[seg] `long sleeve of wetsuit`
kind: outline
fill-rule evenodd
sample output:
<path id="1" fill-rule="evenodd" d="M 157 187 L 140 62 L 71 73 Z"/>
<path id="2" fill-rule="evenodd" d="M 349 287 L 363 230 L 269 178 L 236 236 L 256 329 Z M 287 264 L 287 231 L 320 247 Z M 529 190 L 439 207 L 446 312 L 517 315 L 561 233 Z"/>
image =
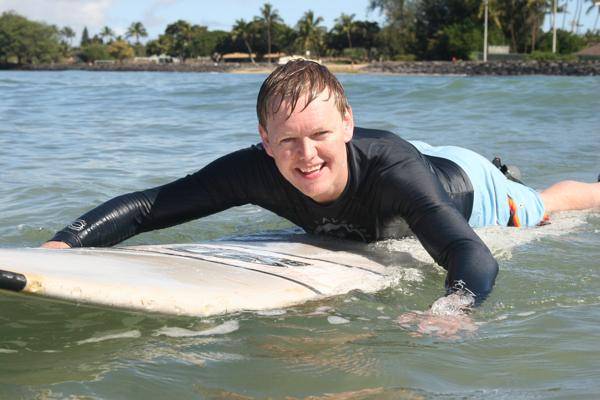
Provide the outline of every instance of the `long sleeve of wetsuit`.
<path id="1" fill-rule="evenodd" d="M 415 148 L 412 156 L 404 158 L 386 172 L 384 185 L 390 189 L 389 196 L 395 199 L 394 209 L 406 220 L 412 231 L 435 261 L 447 270 L 446 286 L 448 293 L 466 289 L 474 294 L 477 303 L 481 302 L 492 290 L 498 271 L 498 264 L 487 247 L 468 224 L 465 218 L 456 208 L 438 180 L 423 161 Z"/>
<path id="2" fill-rule="evenodd" d="M 65 242 L 72 247 L 111 246 L 142 232 L 169 227 L 224 210 L 231 207 L 248 203 L 248 194 L 244 182 L 261 183 L 261 175 L 267 175 L 264 157 L 254 147 L 229 154 L 211 163 L 196 173 L 162 186 L 119 196 L 108 201 L 88 212 L 55 234 L 51 240 Z"/>

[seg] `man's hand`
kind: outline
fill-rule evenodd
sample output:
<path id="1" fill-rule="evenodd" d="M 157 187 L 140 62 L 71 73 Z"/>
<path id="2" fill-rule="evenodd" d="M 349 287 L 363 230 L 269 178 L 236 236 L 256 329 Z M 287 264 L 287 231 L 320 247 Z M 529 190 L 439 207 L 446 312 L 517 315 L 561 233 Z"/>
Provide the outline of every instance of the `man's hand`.
<path id="1" fill-rule="evenodd" d="M 67 243 L 59 241 L 49 241 L 44 243 L 40 246 L 43 248 L 54 249 L 67 249 L 71 247 L 67 244 Z"/>
<path id="2" fill-rule="evenodd" d="M 401 327 L 412 331 L 414 336 L 430 335 L 448 339 L 458 339 L 460 334 L 473 334 L 478 328 L 471 317 L 467 314 L 471 309 L 474 303 L 474 299 L 471 295 L 460 293 L 453 293 L 439 299 L 434 302 L 429 310 L 425 312 L 409 312 L 401 315 L 397 320 Z"/>

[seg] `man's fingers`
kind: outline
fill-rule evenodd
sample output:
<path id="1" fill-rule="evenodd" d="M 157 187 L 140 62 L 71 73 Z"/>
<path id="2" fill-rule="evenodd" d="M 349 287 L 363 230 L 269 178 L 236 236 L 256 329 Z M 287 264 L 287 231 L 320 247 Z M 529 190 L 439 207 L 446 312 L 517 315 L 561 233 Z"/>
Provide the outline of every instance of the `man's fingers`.
<path id="1" fill-rule="evenodd" d="M 424 313 L 412 312 L 407 312 L 398 317 L 396 322 L 403 328 L 412 331 L 410 335 L 416 337 L 420 337 L 424 335 L 434 336 L 439 338 L 450 339 L 456 338 L 463 334 L 473 334 L 478 328 L 471 317 L 467 315 L 433 315 L 429 312 Z"/>

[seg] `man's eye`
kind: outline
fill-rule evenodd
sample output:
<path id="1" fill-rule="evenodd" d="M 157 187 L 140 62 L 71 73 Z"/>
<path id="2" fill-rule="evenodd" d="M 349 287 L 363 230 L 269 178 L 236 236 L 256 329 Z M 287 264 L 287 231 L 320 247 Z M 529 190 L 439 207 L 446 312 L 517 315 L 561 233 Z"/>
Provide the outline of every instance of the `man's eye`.
<path id="1" fill-rule="evenodd" d="M 281 139 L 279 143 L 282 144 L 287 144 L 292 142 L 293 140 L 293 138 L 285 138 Z"/>

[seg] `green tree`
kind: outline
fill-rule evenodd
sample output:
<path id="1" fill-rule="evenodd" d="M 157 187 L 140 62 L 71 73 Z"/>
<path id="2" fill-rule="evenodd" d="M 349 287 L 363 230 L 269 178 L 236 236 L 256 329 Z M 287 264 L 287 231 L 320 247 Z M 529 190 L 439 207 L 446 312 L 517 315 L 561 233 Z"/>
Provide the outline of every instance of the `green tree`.
<path id="1" fill-rule="evenodd" d="M 512 52 L 526 52 L 530 49 L 535 48 L 535 44 L 545 17 L 545 13 L 549 8 L 550 3 L 543 0 L 495 0 L 494 4 L 490 6 L 490 10 L 494 10 L 498 14 L 503 33 L 510 45 Z"/>
<path id="2" fill-rule="evenodd" d="M 11 58 L 16 59 L 17 63 L 40 63 L 58 61 L 62 55 L 59 32 L 57 27 L 37 22 L 30 21 L 24 17 L 13 12 L 4 12 L 0 17 L 0 56 L 6 63 Z"/>
<path id="3" fill-rule="evenodd" d="M 356 24 L 354 20 L 355 14 L 350 15 L 342 13 L 335 21 L 337 25 L 333 28 L 341 33 L 346 35 L 347 40 L 348 44 L 348 48 L 352 49 L 352 38 L 351 40 L 353 34 L 356 30 Z"/>
<path id="4" fill-rule="evenodd" d="M 597 2 L 593 0 L 589 0 L 590 4 L 586 11 L 586 15 L 591 14 L 595 8 L 597 11 L 595 21 L 593 26 L 592 31 L 597 33 L 597 28 L 598 22 L 600 18 L 600 2 Z"/>
<path id="5" fill-rule="evenodd" d="M 469 32 L 472 26 L 481 24 L 477 17 L 480 4 L 480 0 L 421 0 L 417 6 L 416 12 L 417 18 L 415 24 L 415 52 L 418 57 L 424 59 L 443 59 L 447 60 L 454 56 L 453 52 L 449 47 L 449 34 L 451 31 L 453 35 L 457 32 Z M 463 24 L 463 28 L 458 26 Z M 448 28 L 453 25 L 452 29 Z"/>
<path id="6" fill-rule="evenodd" d="M 258 20 L 263 25 L 266 32 L 267 40 L 267 53 L 270 54 L 272 53 L 272 29 L 274 24 L 283 22 L 277 10 L 273 8 L 270 3 L 265 3 L 260 10 L 261 14 Z M 267 62 L 271 63 L 271 57 L 269 57 Z"/>
<path id="7" fill-rule="evenodd" d="M 377 38 L 378 48 L 381 54 L 386 57 L 394 59 L 400 56 L 404 57 L 409 53 L 414 53 L 418 52 L 417 37 L 416 38 L 417 9 L 420 3 L 418 0 L 369 0 L 369 10 L 379 10 L 386 18 L 387 25 L 382 29 Z"/>
<path id="8" fill-rule="evenodd" d="M 80 53 L 79 51 L 78 57 L 84 62 L 88 63 L 92 63 L 98 60 L 106 60 L 111 58 L 106 45 L 99 43 L 94 42 L 82 47 Z"/>
<path id="9" fill-rule="evenodd" d="M 443 32 L 439 35 L 438 46 L 438 58 L 449 59 L 455 58 L 460 59 L 469 59 L 471 52 L 480 51 L 483 47 L 483 32 L 479 24 L 469 23 L 458 23 L 444 27 Z"/>
<path id="10" fill-rule="evenodd" d="M 163 39 L 163 43 L 168 44 L 167 54 L 175 57 L 179 57 L 183 61 L 191 56 L 191 47 L 193 32 L 192 25 L 188 22 L 183 20 L 179 20 L 167 26 L 164 35 L 167 37 Z"/>
<path id="11" fill-rule="evenodd" d="M 107 42 L 110 43 L 112 39 L 116 38 L 115 37 L 115 34 L 113 30 L 109 27 L 108 26 L 104 26 L 100 32 L 99 35 L 102 39 L 103 43 L 105 38 L 109 38 Z"/>
<path id="12" fill-rule="evenodd" d="M 121 63 L 126 59 L 134 57 L 135 53 L 132 47 L 127 41 L 123 40 L 116 40 L 107 46 L 107 51 L 113 58 L 117 59 Z"/>
<path id="13" fill-rule="evenodd" d="M 73 29 L 67 26 L 64 26 L 59 32 L 60 35 L 66 43 L 70 46 L 72 45 L 72 39 L 75 38 L 76 34 Z"/>
<path id="14" fill-rule="evenodd" d="M 411 17 L 412 11 L 411 7 L 415 1 L 407 0 L 370 0 L 368 7 L 371 10 L 378 10 L 385 15 L 387 22 L 391 24 L 402 25 L 409 23 Z"/>
<path id="15" fill-rule="evenodd" d="M 558 29 L 557 32 L 557 53 L 564 55 L 572 54 L 584 48 L 586 44 L 585 38 L 579 35 L 577 35 L 566 30 Z M 539 50 L 545 52 L 551 52 L 552 48 L 552 32 L 547 32 L 542 35 L 539 42 Z"/>
<path id="16" fill-rule="evenodd" d="M 256 65 L 256 63 L 252 54 L 252 48 L 251 44 L 254 40 L 256 36 L 256 25 L 251 22 L 247 22 L 243 19 L 237 19 L 232 29 L 231 35 L 234 42 L 240 38 L 244 43 L 247 49 L 250 58 L 252 63 Z"/>
<path id="17" fill-rule="evenodd" d="M 229 33 L 221 30 L 209 31 L 204 26 L 202 30 L 197 29 L 192 38 L 193 55 L 203 57 L 212 56 L 217 50 L 218 45 L 228 37 Z"/>
<path id="18" fill-rule="evenodd" d="M 376 45 L 379 55 L 383 59 L 394 59 L 399 56 L 403 56 L 407 54 L 407 39 L 392 25 L 387 25 L 380 30 L 376 37 Z"/>
<path id="19" fill-rule="evenodd" d="M 530 29 L 531 35 L 531 40 L 530 44 L 531 52 L 535 52 L 536 43 L 538 35 L 541 31 L 541 27 L 544 22 L 545 16 L 552 8 L 552 0 L 527 0 L 527 17 L 526 22 Z"/>
<path id="20" fill-rule="evenodd" d="M 326 44 L 332 55 L 337 55 L 346 53 L 356 60 L 366 58 L 372 59 L 378 57 L 381 53 L 378 48 L 378 35 L 381 30 L 377 22 L 356 20 L 358 21 L 352 21 L 353 27 L 351 31 L 351 40 L 348 40 L 347 34 L 339 23 L 335 25 L 326 35 Z M 351 42 L 352 48 L 348 47 Z"/>
<path id="21" fill-rule="evenodd" d="M 298 35 L 297 42 L 300 49 L 305 52 L 311 51 L 319 55 L 322 47 L 325 30 L 319 25 L 323 22 L 323 18 L 319 16 L 315 18 L 314 12 L 310 10 L 304 13 L 304 15 L 298 22 L 296 28 Z"/>
<path id="22" fill-rule="evenodd" d="M 136 38 L 136 44 L 140 45 L 140 40 L 139 42 L 140 37 L 146 37 L 149 35 L 148 34 L 145 27 L 144 26 L 141 22 L 133 22 L 129 27 L 127 31 L 126 36 L 127 38 L 134 37 Z"/>
<path id="23" fill-rule="evenodd" d="M 290 54 L 294 52 L 295 44 L 297 37 L 297 32 L 293 28 L 282 22 L 283 23 L 274 23 L 272 27 L 272 35 L 274 39 L 273 41 L 276 45 L 277 51 L 281 51 Z"/>
<path id="24" fill-rule="evenodd" d="M 90 42 L 89 34 L 88 31 L 87 27 L 83 27 L 85 28 L 83 29 L 80 43 L 80 47 L 83 47 L 89 44 Z"/>
<path id="25" fill-rule="evenodd" d="M 166 36 L 162 35 L 158 38 L 160 39 L 151 40 L 146 43 L 145 50 L 148 55 L 160 55 L 169 53 L 169 48 L 171 47 L 171 43 L 166 43 L 170 40 Z"/>

